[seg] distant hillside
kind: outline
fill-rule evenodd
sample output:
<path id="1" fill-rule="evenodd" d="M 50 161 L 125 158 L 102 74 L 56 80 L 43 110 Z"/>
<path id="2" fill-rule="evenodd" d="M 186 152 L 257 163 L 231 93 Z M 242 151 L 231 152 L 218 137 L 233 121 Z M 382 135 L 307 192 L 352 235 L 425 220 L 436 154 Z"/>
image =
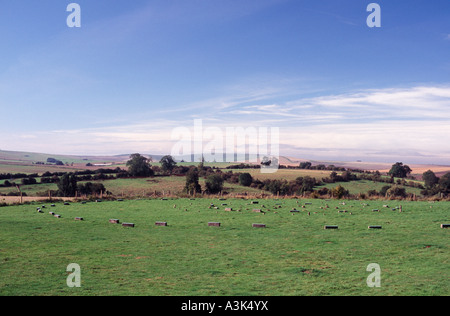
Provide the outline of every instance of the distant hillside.
<path id="1" fill-rule="evenodd" d="M 95 156 L 89 155 L 63 155 L 59 154 L 39 153 L 30 152 L 14 151 L 10 151 L 0 150 L 0 162 L 18 162 L 27 163 L 46 162 L 48 158 L 52 158 L 63 161 L 65 163 L 89 163 L 87 162 L 96 163 L 122 163 L 128 161 L 131 154 Z M 144 156 L 153 158 L 153 161 L 159 161 L 162 155 L 151 155 L 143 154 Z"/>
<path id="2" fill-rule="evenodd" d="M 82 156 L 64 155 L 58 154 L 38 153 L 30 152 L 12 151 L 8 151 L 0 150 L 0 161 L 5 162 L 33 163 L 40 162 L 47 162 L 47 158 L 53 158 L 57 160 L 63 161 L 64 163 L 101 162 L 116 162 L 121 161 L 121 157 L 109 156 Z"/>
<path id="3" fill-rule="evenodd" d="M 67 168 L 71 167 L 76 169 L 85 168 L 86 164 L 90 163 L 94 165 L 112 165 L 123 164 L 129 160 L 130 154 L 96 156 L 88 155 L 67 155 L 29 152 L 0 150 L 0 165 L 14 165 L 29 166 L 38 163 L 46 163 L 48 158 L 53 158 L 61 161 L 65 164 Z M 280 156 L 279 161 L 280 165 L 297 166 L 302 162 L 310 161 L 314 165 L 323 164 L 327 166 L 332 165 L 345 168 L 367 170 L 378 170 L 381 172 L 388 172 L 394 162 L 390 163 L 367 162 L 359 161 L 350 162 L 338 161 L 325 161 L 311 160 L 293 157 Z M 433 170 L 439 176 L 440 176 L 450 171 L 450 166 L 442 165 L 429 165 L 409 164 L 405 161 L 404 163 L 409 165 L 413 171 L 412 174 L 419 178 L 426 170 Z M 141 154 L 147 157 L 152 157 L 153 162 L 158 162 L 164 155 Z"/>
<path id="4" fill-rule="evenodd" d="M 294 166 L 298 166 L 300 162 L 310 161 L 314 165 L 323 164 L 327 166 L 334 165 L 338 167 L 342 167 L 351 169 L 370 170 L 377 170 L 383 173 L 387 173 L 395 162 L 390 163 L 374 162 L 355 161 L 351 162 L 335 161 L 325 161 L 308 160 L 289 157 L 280 157 L 280 164 Z M 406 162 L 403 163 L 407 164 L 412 170 L 412 175 L 420 178 L 425 171 L 430 170 L 436 173 L 437 176 L 441 176 L 450 171 L 450 165 L 417 164 L 409 164 Z"/>

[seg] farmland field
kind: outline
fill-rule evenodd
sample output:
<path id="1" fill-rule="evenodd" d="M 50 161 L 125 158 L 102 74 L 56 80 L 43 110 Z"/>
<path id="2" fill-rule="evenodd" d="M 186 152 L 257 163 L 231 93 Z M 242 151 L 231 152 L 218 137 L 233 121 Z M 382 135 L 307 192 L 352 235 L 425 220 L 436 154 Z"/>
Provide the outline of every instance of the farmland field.
<path id="1" fill-rule="evenodd" d="M 366 193 L 370 190 L 375 190 L 380 191 L 385 185 L 391 185 L 387 183 L 368 181 L 370 180 L 358 180 L 360 181 L 341 182 L 331 183 L 316 187 L 319 189 L 323 187 L 330 189 L 335 188 L 338 184 L 344 187 L 348 190 L 350 194 L 356 195 L 360 193 Z M 415 194 L 418 196 L 420 196 L 421 189 L 407 186 L 402 186 L 408 194 Z"/>
<path id="2" fill-rule="evenodd" d="M 258 204 L 250 204 L 251 200 L 237 199 L 188 199 L 148 200 L 135 200 L 94 202 L 47 205 L 41 214 L 35 209 L 43 204 L 0 207 L 0 295 L 140 295 L 171 296 L 186 295 L 225 296 L 256 295 L 283 296 L 318 295 L 449 295 L 449 230 L 440 228 L 441 224 L 449 223 L 450 202 L 373 201 L 346 201 L 332 200 L 260 199 Z M 77 263 L 81 270 L 81 287 L 69 288 L 66 283 L 67 275 L 66 268 L 71 263 Z M 381 288 L 367 287 L 366 280 L 370 273 L 365 270 L 370 263 L 378 263 L 381 269 Z M 109 223 L 109 218 L 136 224 L 133 229 Z M 323 230 L 324 225 L 338 225 L 338 230 Z M 221 227 L 208 227 L 208 222 L 221 222 Z M 155 226 L 156 221 L 168 222 L 168 227 Z M 369 230 L 368 225 L 381 225 L 383 229 Z M 265 224 L 267 228 L 252 228 L 253 223 Z M 61 219 L 50 216 L 49 211 L 61 214 Z M 260 209 L 266 213 L 255 213 L 252 209 Z M 83 217 L 84 221 L 75 221 L 74 217 Z M 300 212 L 290 212 L 294 208 Z"/>

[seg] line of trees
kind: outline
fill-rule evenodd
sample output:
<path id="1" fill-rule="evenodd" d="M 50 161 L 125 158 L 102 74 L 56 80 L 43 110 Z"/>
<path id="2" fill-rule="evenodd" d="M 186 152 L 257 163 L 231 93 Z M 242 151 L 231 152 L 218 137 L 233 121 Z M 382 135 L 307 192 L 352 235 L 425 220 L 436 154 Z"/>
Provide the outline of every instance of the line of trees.
<path id="1" fill-rule="evenodd" d="M 190 168 L 185 166 L 177 166 L 176 162 L 172 156 L 168 155 L 162 157 L 159 162 L 161 166 L 152 166 L 151 163 L 153 161 L 151 157 L 148 158 L 137 153 L 130 155 L 130 160 L 126 164 L 128 168 L 128 171 L 124 171 L 121 176 L 124 177 L 128 176 L 133 177 L 148 177 L 153 176 L 157 173 L 160 175 L 184 175 L 188 172 Z"/>
<path id="2" fill-rule="evenodd" d="M 301 162 L 298 167 L 299 169 L 314 170 L 321 170 L 340 171 L 346 171 L 346 168 L 342 167 L 339 167 L 332 165 L 327 166 L 323 164 L 314 165 L 313 166 L 311 162 Z"/>
<path id="3" fill-rule="evenodd" d="M 202 193 L 202 189 L 199 183 L 199 179 L 202 174 L 205 179 L 205 188 L 204 192 L 210 194 L 215 194 L 220 193 L 223 189 L 224 182 L 227 178 L 226 174 L 225 174 L 218 170 L 218 172 L 212 172 L 210 167 L 204 167 L 202 164 L 197 167 L 191 167 L 186 174 L 186 180 L 185 184 L 184 191 L 190 195 L 198 193 Z M 209 172 L 205 172 L 206 170 L 211 171 Z"/>
<path id="4" fill-rule="evenodd" d="M 69 173 L 59 172 L 47 172 L 41 175 L 41 183 L 57 183 L 58 189 L 53 195 L 70 197 L 76 194 L 85 195 L 98 194 L 107 192 L 103 184 L 89 182 L 82 184 L 78 184 L 79 181 L 101 180 L 128 177 L 135 177 L 166 176 L 173 175 L 186 177 L 184 192 L 190 194 L 206 192 L 212 195 L 223 191 L 224 183 L 230 183 L 253 188 L 270 192 L 275 195 L 300 195 L 306 193 L 313 193 L 317 195 L 330 195 L 334 197 L 344 197 L 349 195 L 348 191 L 340 185 L 332 189 L 322 188 L 315 191 L 316 187 L 328 183 L 335 183 L 353 181 L 364 179 L 381 182 L 386 182 L 390 184 L 383 187 L 379 192 L 371 190 L 366 193 L 370 196 L 382 196 L 407 197 L 406 189 L 402 187 L 406 185 L 422 188 L 421 194 L 425 196 L 431 196 L 439 194 L 442 196 L 450 194 L 450 172 L 439 178 L 433 171 L 429 170 L 422 175 L 424 186 L 419 182 L 405 181 L 412 171 L 410 167 L 400 162 L 393 164 L 387 175 L 391 177 L 382 176 L 379 171 L 372 172 L 366 171 L 357 174 L 351 169 L 347 169 L 331 165 L 327 166 L 323 165 L 312 166 L 312 162 L 301 162 L 298 168 L 313 170 L 331 170 L 330 175 L 320 181 L 310 176 L 300 177 L 290 181 L 283 179 L 268 179 L 261 181 L 252 177 L 250 173 L 244 172 L 223 171 L 218 168 L 205 166 L 203 161 L 196 167 L 179 166 L 170 155 L 162 157 L 159 162 L 161 166 L 151 166 L 152 158 L 147 158 L 137 153 L 131 155 L 127 163 L 128 170 L 124 170 L 118 167 L 114 169 L 107 168 L 79 171 Z M 38 174 L 0 174 L 0 180 L 5 180 L 1 186 L 14 186 L 17 185 L 9 180 L 16 179 L 21 179 L 21 185 L 28 185 L 37 184 Z M 252 167 L 260 169 L 259 165 L 238 164 L 226 168 L 241 169 Z M 199 182 L 200 177 L 205 179 L 205 184 L 203 190 Z M 337 171 L 342 171 L 339 175 Z"/>
<path id="5" fill-rule="evenodd" d="M 447 196 L 450 192 L 450 172 L 446 173 L 442 177 L 438 178 L 433 171 L 429 170 L 423 173 L 422 178 L 425 184 L 425 189 L 421 191 L 421 195 L 422 194 L 426 196 L 431 196 L 439 194 Z"/>
<path id="6" fill-rule="evenodd" d="M 19 173 L 13 173 L 15 174 L 9 173 L 4 173 L 0 174 L 0 180 L 8 180 L 26 178 L 33 177 L 37 177 L 40 176 L 36 173 L 31 174 Z"/>
<path id="7" fill-rule="evenodd" d="M 53 164 L 54 163 L 56 165 L 63 165 L 65 164 L 61 161 L 54 158 L 51 158 L 51 157 L 47 159 L 47 163 Z"/>
<path id="8" fill-rule="evenodd" d="M 271 192 L 273 194 L 286 195 L 301 194 L 305 192 L 314 192 L 314 187 L 321 183 L 314 178 L 308 176 L 304 177 L 299 177 L 292 181 L 272 179 L 266 179 L 262 181 L 254 178 L 248 173 L 233 173 L 232 171 L 224 172 L 218 169 L 214 170 L 209 167 L 204 167 L 202 164 L 197 167 L 191 167 L 190 169 L 186 174 L 186 181 L 184 191 L 189 194 L 200 193 L 204 192 L 210 194 L 215 194 L 221 192 L 225 182 L 263 190 Z M 203 191 L 198 179 L 203 175 L 205 182 L 205 188 Z"/>
<path id="9" fill-rule="evenodd" d="M 58 190 L 56 193 L 57 196 L 68 197 L 74 197 L 76 194 L 81 195 L 86 195 L 105 194 L 107 193 L 106 189 L 102 183 L 93 183 L 89 182 L 79 185 L 77 182 L 77 176 L 70 173 L 65 173 L 60 179 L 58 183 Z"/>

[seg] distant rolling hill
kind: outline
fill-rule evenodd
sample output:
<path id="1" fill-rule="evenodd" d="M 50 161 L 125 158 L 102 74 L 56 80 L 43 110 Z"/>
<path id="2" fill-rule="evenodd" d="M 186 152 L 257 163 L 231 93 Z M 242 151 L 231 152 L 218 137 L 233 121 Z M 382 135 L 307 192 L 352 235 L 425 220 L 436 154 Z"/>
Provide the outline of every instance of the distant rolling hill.
<path id="1" fill-rule="evenodd" d="M 66 165 L 65 168 L 69 168 L 80 169 L 85 168 L 88 162 L 94 165 L 118 165 L 126 163 L 130 156 L 130 154 L 96 156 L 90 155 L 67 155 L 43 153 L 39 153 L 20 151 L 12 151 L 0 150 L 0 165 L 19 166 L 25 166 L 36 165 L 36 163 L 46 163 L 48 158 L 53 158 L 61 161 Z M 348 162 L 343 161 L 311 160 L 293 157 L 284 156 L 280 156 L 279 161 L 280 165 L 297 166 L 302 162 L 310 161 L 314 165 L 323 164 L 327 166 L 332 165 L 345 168 L 367 170 L 378 170 L 381 172 L 388 172 L 393 163 L 365 162 L 360 161 Z M 444 174 L 450 171 L 450 166 L 442 165 L 408 164 L 413 171 L 412 174 L 420 177 L 422 173 L 428 170 L 433 170 L 439 176 Z M 164 155 L 141 154 L 144 156 L 151 157 L 154 162 L 158 162 Z"/>
<path id="2" fill-rule="evenodd" d="M 59 154 L 39 153 L 20 151 L 10 151 L 0 150 L 0 162 L 7 162 L 30 163 L 42 162 L 46 163 L 48 158 L 53 158 L 57 160 L 63 161 L 65 163 L 89 163 L 87 162 L 96 163 L 122 163 L 126 162 L 129 158 L 131 154 L 113 155 L 94 156 L 90 155 L 63 155 Z M 163 156 L 159 155 L 150 155 L 142 154 L 147 157 L 152 157 L 154 161 L 158 160 Z"/>
<path id="3" fill-rule="evenodd" d="M 342 167 L 351 169 L 370 170 L 383 172 L 387 173 L 395 162 L 390 163 L 378 162 L 373 162 L 355 161 L 351 162 L 337 161 L 325 161 L 327 160 L 320 161 L 300 159 L 291 157 L 280 157 L 280 164 L 285 165 L 297 166 L 301 162 L 310 161 L 314 165 L 322 164 L 327 165 L 334 165 L 338 167 Z M 409 164 L 406 162 L 403 163 L 407 164 L 412 170 L 412 175 L 420 178 L 424 172 L 428 170 L 432 170 L 437 176 L 441 176 L 450 171 L 450 165 L 419 164 Z"/>

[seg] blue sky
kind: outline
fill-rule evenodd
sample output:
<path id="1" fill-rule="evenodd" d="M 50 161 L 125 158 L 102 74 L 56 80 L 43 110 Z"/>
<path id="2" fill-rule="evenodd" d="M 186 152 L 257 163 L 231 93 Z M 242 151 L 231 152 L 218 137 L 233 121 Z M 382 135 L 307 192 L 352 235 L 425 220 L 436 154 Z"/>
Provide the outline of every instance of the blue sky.
<path id="1" fill-rule="evenodd" d="M 143 0 L 123 1 L 2 0 L 0 4 L 0 149 L 70 154 L 118 154 L 136 152 L 162 154 L 171 152 L 171 131 L 178 126 L 193 126 L 194 119 L 202 119 L 205 126 L 224 128 L 230 126 L 263 126 L 280 128 L 280 155 L 309 159 L 361 160 L 450 163 L 450 147 L 444 142 L 450 130 L 450 2 L 446 0 L 378 1 L 346 0 Z M 381 28 L 368 28 L 366 7 L 371 1 L 381 5 Z M 68 28 L 66 7 L 72 1 L 81 6 L 81 28 Z"/>

